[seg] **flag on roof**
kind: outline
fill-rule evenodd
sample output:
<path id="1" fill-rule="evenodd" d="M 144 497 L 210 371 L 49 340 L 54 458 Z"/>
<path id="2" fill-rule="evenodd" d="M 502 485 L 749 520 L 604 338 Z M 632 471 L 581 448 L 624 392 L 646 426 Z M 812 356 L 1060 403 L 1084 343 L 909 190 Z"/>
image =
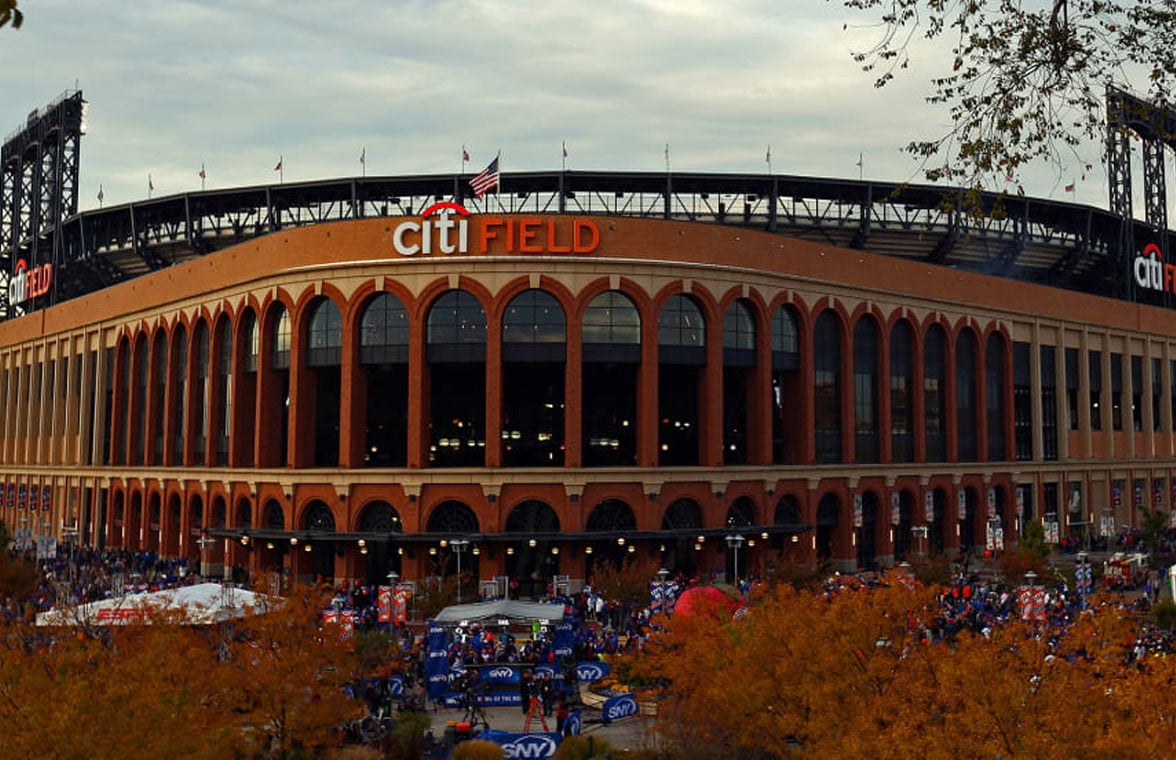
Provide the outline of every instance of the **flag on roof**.
<path id="1" fill-rule="evenodd" d="M 1073 183 L 1066 185 L 1064 189 L 1064 192 L 1071 193 L 1075 191 L 1075 185 L 1076 184 Z"/>
<path id="2" fill-rule="evenodd" d="M 500 176 L 499 167 L 499 157 L 496 157 L 484 170 L 472 178 L 469 183 L 475 194 L 476 198 L 481 199 L 486 192 L 497 187 L 499 183 Z"/>
<path id="3" fill-rule="evenodd" d="M 281 155 L 278 161 L 274 168 L 274 171 L 281 171 L 283 168 L 283 159 Z"/>
<path id="4" fill-rule="evenodd" d="M 198 175 L 202 180 L 206 178 L 206 174 L 204 164 L 202 164 L 200 171 L 199 170 Z"/>
<path id="5" fill-rule="evenodd" d="M 463 163 L 470 161 L 470 156 L 466 148 L 463 144 L 462 149 L 462 159 Z"/>

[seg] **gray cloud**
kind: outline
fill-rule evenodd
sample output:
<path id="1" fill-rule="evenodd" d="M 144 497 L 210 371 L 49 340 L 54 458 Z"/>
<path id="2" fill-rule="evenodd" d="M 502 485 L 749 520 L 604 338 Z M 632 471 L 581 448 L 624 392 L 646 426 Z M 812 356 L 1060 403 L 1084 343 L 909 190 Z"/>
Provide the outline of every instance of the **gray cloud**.
<path id="1" fill-rule="evenodd" d="M 24 28 L 0 32 L 0 117 L 16 128 L 27 113 L 78 81 L 91 104 L 91 129 L 82 146 L 82 206 L 93 206 L 100 182 L 108 204 L 144 198 L 150 172 L 158 195 L 197 189 L 202 161 L 212 188 L 277 181 L 272 166 L 283 155 L 286 181 L 359 174 L 359 151 L 366 149 L 368 174 L 431 173 L 457 170 L 463 143 L 470 147 L 475 171 L 501 148 L 504 171 L 558 168 L 561 142 L 568 143 L 571 168 L 660 171 L 667 141 L 676 170 L 764 172 L 764 149 L 772 144 L 773 171 L 856 178 L 859 151 L 867 177 L 902 181 L 918 177 L 916 165 L 897 149 L 906 141 L 938 132 L 945 116 L 922 102 L 927 69 L 878 92 L 850 59 L 849 50 L 870 40 L 871 29 L 841 30 L 848 12 L 822 0 L 784 3 L 765 0 L 599 0 L 592 4 L 564 0 L 542 3 L 495 0 L 280 2 L 273 0 L 145 0 L 124 4 L 82 0 L 39 0 L 28 8 Z M 1057 171 L 1044 167 L 1024 177 L 1029 193 L 1062 197 Z M 1079 192 L 1081 202 L 1104 203 L 1104 181 L 1097 167 Z M 937 51 L 919 48 L 924 60 Z"/>

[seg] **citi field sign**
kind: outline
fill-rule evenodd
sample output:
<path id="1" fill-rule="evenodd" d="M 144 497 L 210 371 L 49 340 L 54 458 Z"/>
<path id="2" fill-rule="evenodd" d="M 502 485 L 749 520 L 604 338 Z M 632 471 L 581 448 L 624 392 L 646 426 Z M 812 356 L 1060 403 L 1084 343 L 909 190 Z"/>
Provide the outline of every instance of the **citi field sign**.
<path id="1" fill-rule="evenodd" d="M 9 303 L 15 305 L 49 292 L 52 284 L 52 265 L 48 263 L 29 268 L 25 260 L 20 258 L 16 265 L 15 271 L 9 282 L 8 289 Z"/>
<path id="2" fill-rule="evenodd" d="M 1161 250 L 1157 244 L 1151 243 L 1144 247 L 1143 251 L 1135 256 L 1133 263 L 1133 273 L 1135 281 L 1141 288 L 1176 293 L 1176 266 L 1164 263 Z"/>
<path id="3" fill-rule="evenodd" d="M 569 217 L 547 220 L 481 215 L 473 217 L 465 207 L 453 202 L 439 202 L 422 211 L 420 219 L 401 222 L 393 231 L 393 248 L 400 256 L 482 254 L 586 254 L 596 251 L 600 242 L 599 228 L 594 221 Z"/>

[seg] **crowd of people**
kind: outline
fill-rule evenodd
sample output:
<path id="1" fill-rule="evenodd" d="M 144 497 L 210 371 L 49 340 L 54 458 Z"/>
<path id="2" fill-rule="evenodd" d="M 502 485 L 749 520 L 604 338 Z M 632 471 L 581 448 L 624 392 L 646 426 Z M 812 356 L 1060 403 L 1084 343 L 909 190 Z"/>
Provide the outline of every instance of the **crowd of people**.
<path id="1" fill-rule="evenodd" d="M 186 558 L 169 558 L 152 551 L 135 551 L 124 549 L 98 549 L 87 546 L 68 543 L 58 545 L 55 558 L 37 560 L 38 582 L 28 599 L 5 598 L 1 612 L 8 620 L 24 614 L 29 605 L 34 612 L 42 612 L 63 605 L 76 605 L 129 594 L 143 593 L 177 587 L 196 580 L 189 570 Z"/>

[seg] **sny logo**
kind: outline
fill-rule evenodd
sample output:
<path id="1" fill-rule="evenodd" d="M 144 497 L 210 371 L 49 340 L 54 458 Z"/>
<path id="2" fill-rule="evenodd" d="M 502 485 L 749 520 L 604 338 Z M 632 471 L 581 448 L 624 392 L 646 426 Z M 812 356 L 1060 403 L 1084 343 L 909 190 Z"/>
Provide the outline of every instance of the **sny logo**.
<path id="1" fill-rule="evenodd" d="M 491 670 L 486 673 L 486 679 L 511 679 L 515 673 L 511 668 L 505 667 L 499 667 Z"/>
<path id="2" fill-rule="evenodd" d="M 597 663 L 581 663 L 577 668 L 577 676 L 578 680 L 585 683 L 589 683 L 597 681 L 603 678 L 607 675 L 605 667 Z"/>
<path id="3" fill-rule="evenodd" d="M 507 759 L 512 760 L 518 758 L 547 758 L 554 757 L 557 747 L 555 740 L 549 736 L 534 734 L 526 734 L 511 742 L 502 745 Z"/>
<path id="4" fill-rule="evenodd" d="M 603 717 L 606 722 L 638 714 L 639 708 L 635 699 L 632 695 L 626 695 L 618 698 L 614 704 L 606 706 Z"/>

